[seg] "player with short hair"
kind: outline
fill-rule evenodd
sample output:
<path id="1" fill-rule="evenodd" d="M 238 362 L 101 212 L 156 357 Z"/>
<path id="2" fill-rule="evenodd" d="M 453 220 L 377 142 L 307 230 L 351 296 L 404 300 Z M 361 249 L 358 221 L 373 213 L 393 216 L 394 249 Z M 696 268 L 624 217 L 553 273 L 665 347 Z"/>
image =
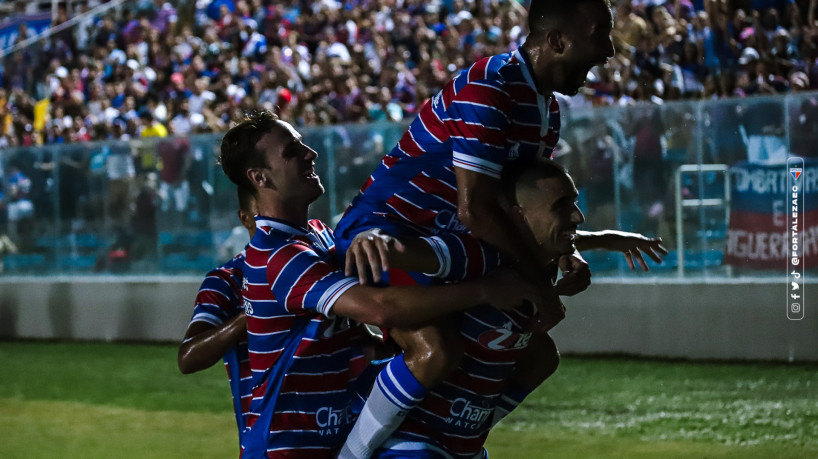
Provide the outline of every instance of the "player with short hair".
<path id="1" fill-rule="evenodd" d="M 541 157 L 549 157 L 558 141 L 560 129 L 559 107 L 553 93 L 576 94 L 592 66 L 604 64 L 614 53 L 610 35 L 613 23 L 609 0 L 533 0 L 529 14 L 529 34 L 521 49 L 482 59 L 459 73 L 425 104 L 405 134 L 368 179 L 337 226 L 339 255 L 345 255 L 348 267 L 358 267 L 359 276 L 366 277 L 366 260 L 379 258 L 362 252 L 356 245 L 357 237 L 375 227 L 399 238 L 424 237 L 434 244 L 443 270 L 430 277 L 415 272 L 411 277 L 421 283 L 435 276 L 447 281 L 462 279 L 487 270 L 486 258 L 498 259 L 497 252 L 532 282 L 539 282 L 542 299 L 539 303 L 541 326 L 546 331 L 564 318 L 564 309 L 557 295 L 574 295 L 590 285 L 590 270 L 577 253 L 559 263 L 564 275 L 555 285 L 552 280 L 556 274 L 533 257 L 537 245 L 510 222 L 500 202 L 500 177 L 505 166 L 513 161 L 530 163 Z M 342 457 L 367 457 L 410 408 L 411 404 L 397 403 L 377 384 L 343 450 Z M 658 262 L 663 251 L 659 239 L 649 239 L 637 234 L 609 232 L 575 234 L 578 248 L 604 248 L 623 251 L 632 267 L 634 258 L 645 268 L 642 251 Z M 409 387 L 416 388 L 411 398 L 418 401 L 450 368 L 440 365 L 441 371 L 428 372 L 419 364 L 402 378 L 382 373 L 381 379 L 407 392 Z M 419 340 L 452 335 L 440 327 L 430 327 L 413 335 Z M 456 345 L 437 351 L 446 361 L 459 361 Z"/>
<path id="2" fill-rule="evenodd" d="M 382 458 L 397 457 L 471 458 L 488 456 L 483 447 L 490 429 L 520 403 L 514 397 L 525 397 L 557 369 L 559 355 L 553 340 L 536 326 L 537 310 L 529 304 L 500 312 L 485 305 L 455 314 L 457 330 L 465 343 L 465 352 L 457 368 L 439 384 L 431 388 L 422 401 L 410 411 L 400 426 L 373 456 Z M 548 159 L 525 165 L 514 164 L 504 170 L 505 208 L 509 219 L 520 231 L 536 241 L 535 257 L 543 265 L 555 267 L 575 252 L 574 239 L 577 228 L 585 219 L 576 202 L 578 193 L 571 178 L 562 166 Z M 537 356 L 531 355 L 530 346 L 537 350 Z"/>
<path id="3" fill-rule="evenodd" d="M 267 111 L 252 115 L 226 133 L 222 141 L 221 164 L 226 175 L 240 187 L 250 187 L 257 201 L 256 233 L 246 251 L 243 289 L 253 390 L 247 429 L 243 437 L 243 457 L 331 457 L 340 448 L 357 416 L 352 388 L 366 363 L 361 350 L 358 328 L 350 326 L 349 319 L 387 327 L 416 325 L 450 313 L 488 302 L 498 307 L 510 308 L 537 297 L 535 289 L 506 271 L 484 279 L 450 286 L 381 288 L 359 285 L 357 278 L 348 277 L 329 263 L 335 249 L 332 231 L 318 220 L 307 220 L 308 208 L 324 191 L 313 165 L 318 153 L 302 143 L 300 134 L 290 125 Z M 431 255 L 432 265 L 418 264 L 418 270 L 437 269 L 435 256 Z"/>
<path id="4" fill-rule="evenodd" d="M 243 278 L 241 267 L 244 261 L 244 251 L 223 265 L 207 273 L 196 297 L 193 314 L 178 352 L 177 363 L 182 374 L 189 374 L 209 368 L 219 360 L 223 359 L 228 375 L 240 439 L 245 427 L 251 396 L 251 383 L 246 330 L 246 319 L 241 289 Z M 238 215 L 239 219 L 251 238 L 255 232 L 255 224 L 253 217 L 256 212 L 256 203 L 251 193 L 245 188 L 238 187 L 237 191 L 239 206 Z"/>
<path id="5" fill-rule="evenodd" d="M 516 160 L 531 161 L 538 157 L 549 157 L 559 138 L 560 128 L 559 106 L 553 93 L 575 94 L 584 82 L 587 72 L 596 65 L 604 64 L 614 53 L 610 35 L 613 21 L 607 0 L 581 0 L 574 2 L 555 0 L 534 0 L 531 6 L 529 18 L 530 33 L 522 47 L 512 52 L 484 58 L 462 71 L 424 105 L 408 130 L 369 178 L 336 228 L 342 249 L 346 248 L 359 231 L 375 225 L 396 236 L 408 233 L 421 236 L 469 232 L 476 238 L 497 247 L 509 261 L 532 273 L 538 271 L 529 251 L 505 217 L 498 202 L 500 176 L 505 163 Z"/>

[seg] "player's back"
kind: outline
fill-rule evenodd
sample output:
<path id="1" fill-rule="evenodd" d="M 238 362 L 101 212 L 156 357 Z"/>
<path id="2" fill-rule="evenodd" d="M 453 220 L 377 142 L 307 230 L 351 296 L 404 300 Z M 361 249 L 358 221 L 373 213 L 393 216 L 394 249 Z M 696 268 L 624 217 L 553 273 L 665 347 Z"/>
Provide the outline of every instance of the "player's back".
<path id="1" fill-rule="evenodd" d="M 447 379 L 432 389 L 421 403 L 407 415 L 407 419 L 386 443 L 391 452 L 417 448 L 436 450 L 445 456 L 470 458 L 481 452 L 490 428 L 495 407 L 518 359 L 522 357 L 532 334 L 526 330 L 536 316 L 536 312 L 530 304 L 505 313 L 485 305 L 460 314 L 458 320 L 459 331 L 465 343 L 465 352 L 461 364 Z"/>
<path id="2" fill-rule="evenodd" d="M 467 230 L 457 219 L 457 186 L 455 166 L 499 178 L 505 163 L 520 158 L 531 161 L 538 155 L 550 155 L 559 137 L 559 109 L 555 98 L 547 100 L 536 92 L 529 67 L 520 51 L 483 58 L 458 74 L 437 94 L 424 104 L 416 118 L 391 152 L 385 156 L 366 182 L 337 227 L 339 238 L 346 239 L 348 230 L 367 215 L 381 215 L 398 224 L 417 230 L 417 234 L 438 234 L 442 232 L 463 232 Z"/>

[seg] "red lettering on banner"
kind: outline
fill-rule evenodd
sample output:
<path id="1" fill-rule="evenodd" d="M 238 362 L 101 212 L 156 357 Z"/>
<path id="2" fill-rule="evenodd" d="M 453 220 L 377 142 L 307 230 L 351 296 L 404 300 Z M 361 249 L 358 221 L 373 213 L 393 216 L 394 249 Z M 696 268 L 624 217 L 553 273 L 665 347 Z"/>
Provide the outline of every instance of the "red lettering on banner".
<path id="1" fill-rule="evenodd" d="M 734 212 L 731 216 L 731 228 L 727 234 L 727 244 L 725 252 L 725 263 L 736 266 L 758 269 L 774 269 L 783 265 L 790 256 L 791 244 L 799 241 L 792 240 L 788 231 L 781 231 L 774 228 L 769 219 L 769 215 L 755 215 L 738 212 Z M 818 265 L 818 258 L 812 255 L 818 255 L 818 224 L 805 227 L 802 233 L 801 258 L 805 263 L 807 269 Z M 818 223 L 818 218 L 813 218 L 810 223 L 814 222 Z M 760 220 L 767 221 L 765 225 Z"/>

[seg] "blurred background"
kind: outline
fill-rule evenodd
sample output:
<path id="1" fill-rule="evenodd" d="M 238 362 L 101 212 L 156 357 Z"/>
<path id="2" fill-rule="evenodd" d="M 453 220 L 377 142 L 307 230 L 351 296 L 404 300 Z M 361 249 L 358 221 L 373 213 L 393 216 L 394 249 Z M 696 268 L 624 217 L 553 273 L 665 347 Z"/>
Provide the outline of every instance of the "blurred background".
<path id="1" fill-rule="evenodd" d="M 382 155 L 390 150 L 422 104 L 458 70 L 480 58 L 520 47 L 526 34 L 526 3 L 514 0 L 188 1 L 28 1 L 1 1 L 0 7 L 0 166 L 0 337 L 175 340 L 182 336 L 200 276 L 238 252 L 248 240 L 237 227 L 235 191 L 215 160 L 222 134 L 245 110 L 268 108 L 296 125 L 320 156 L 316 163 L 328 193 L 311 208 L 312 216 L 334 224 Z M 564 130 L 554 157 L 568 167 L 578 186 L 587 229 L 617 228 L 661 237 L 671 253 L 648 273 L 630 271 L 620 254 L 587 253 L 596 284 L 585 294 L 569 299 L 578 313 L 556 332 L 568 352 L 620 352 L 671 357 L 818 360 L 818 322 L 811 318 L 809 295 L 804 301 L 805 321 L 789 321 L 786 301 L 789 209 L 788 158 L 802 157 L 804 282 L 809 284 L 818 264 L 818 148 L 818 21 L 815 0 L 688 1 L 636 1 L 614 2 L 616 56 L 603 68 L 594 68 L 579 95 L 561 100 Z"/>

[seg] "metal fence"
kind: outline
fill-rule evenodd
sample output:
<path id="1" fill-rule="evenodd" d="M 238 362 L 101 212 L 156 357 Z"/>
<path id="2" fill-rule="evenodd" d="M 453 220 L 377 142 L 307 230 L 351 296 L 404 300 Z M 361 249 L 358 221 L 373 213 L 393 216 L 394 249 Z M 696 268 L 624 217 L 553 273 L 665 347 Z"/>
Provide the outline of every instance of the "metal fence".
<path id="1" fill-rule="evenodd" d="M 662 265 L 650 264 L 654 273 L 663 276 L 737 276 L 782 275 L 785 262 L 741 263 L 741 252 L 727 253 L 738 243 L 735 231 L 754 232 L 754 228 L 731 228 L 731 197 L 753 178 L 751 168 L 761 168 L 776 181 L 786 174 L 786 158 L 795 155 L 807 158 L 818 155 L 818 93 L 804 93 L 785 96 L 687 102 L 608 108 L 564 110 L 562 140 L 555 157 L 569 168 L 580 190 L 580 204 L 586 215 L 585 229 L 615 228 L 662 236 L 671 252 Z M 83 143 L 0 150 L 0 256 L 3 274 L 202 273 L 231 257 L 247 240 L 237 227 L 235 187 L 224 177 L 216 160 L 221 135 L 202 135 L 185 138 L 142 139 L 125 142 Z M 406 124 L 383 123 L 302 128 L 303 140 L 319 152 L 317 167 L 328 193 L 311 207 L 311 215 L 333 225 L 383 155 L 390 150 L 406 128 Z M 597 275 L 631 276 L 620 254 L 588 253 L 587 257 Z M 754 221 L 777 221 L 775 206 L 755 209 Z M 786 201 L 786 195 L 775 187 L 767 189 L 771 201 Z M 806 181 L 818 178 L 805 172 L 807 197 L 815 188 Z M 808 212 L 807 226 L 816 225 L 814 236 L 818 238 L 818 222 Z"/>

